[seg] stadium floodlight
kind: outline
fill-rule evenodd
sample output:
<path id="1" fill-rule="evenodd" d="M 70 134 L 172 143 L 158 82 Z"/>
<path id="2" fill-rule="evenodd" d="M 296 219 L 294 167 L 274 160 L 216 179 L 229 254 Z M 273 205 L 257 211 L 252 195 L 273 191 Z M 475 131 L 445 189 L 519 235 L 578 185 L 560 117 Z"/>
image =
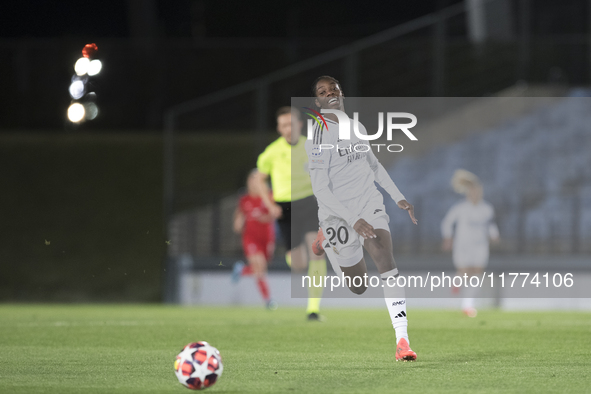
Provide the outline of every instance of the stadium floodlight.
<path id="1" fill-rule="evenodd" d="M 74 123 L 78 123 L 84 119 L 85 115 L 85 109 L 83 105 L 79 103 L 74 103 L 70 105 L 68 109 L 67 114 L 69 120 Z"/>
<path id="2" fill-rule="evenodd" d="M 84 57 L 82 57 L 77 60 L 74 66 L 75 71 L 78 76 L 80 76 L 84 75 L 88 72 L 91 62 L 88 58 Z"/>
<path id="3" fill-rule="evenodd" d="M 70 94 L 73 99 L 80 99 L 84 94 L 85 90 L 85 86 L 83 81 L 79 79 L 75 79 L 71 84 L 69 88 L 69 90 Z"/>
<path id="4" fill-rule="evenodd" d="M 92 120 L 96 118 L 98 114 L 98 108 L 96 104 L 92 102 L 90 102 L 84 104 L 85 112 L 85 116 L 86 120 Z"/>
<path id="5" fill-rule="evenodd" d="M 102 68 L 102 64 L 100 60 L 94 58 L 98 49 L 95 43 L 85 45 L 82 51 L 82 57 L 77 60 L 74 65 L 74 69 L 75 73 L 72 77 L 69 89 L 70 96 L 73 100 L 67 110 L 67 116 L 70 122 L 75 123 L 81 123 L 87 120 L 94 120 L 98 115 L 98 107 L 95 102 L 96 100 L 96 93 L 90 90 L 91 84 L 87 86 L 90 77 L 92 77 L 100 73 Z"/>
<path id="6" fill-rule="evenodd" d="M 87 72 L 89 76 L 93 76 L 98 74 L 100 72 L 102 68 L 102 64 L 100 60 L 96 59 L 91 61 L 90 61 Z"/>
<path id="7" fill-rule="evenodd" d="M 89 58 L 94 56 L 94 55 L 98 50 L 98 48 L 96 44 L 95 43 L 91 43 L 85 45 L 82 51 L 82 55 L 86 58 Z"/>

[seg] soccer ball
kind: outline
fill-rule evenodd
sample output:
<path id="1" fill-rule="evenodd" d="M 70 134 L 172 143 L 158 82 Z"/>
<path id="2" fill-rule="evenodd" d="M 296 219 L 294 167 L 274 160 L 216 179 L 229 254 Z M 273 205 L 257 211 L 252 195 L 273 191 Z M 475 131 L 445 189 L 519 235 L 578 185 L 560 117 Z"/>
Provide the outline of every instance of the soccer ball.
<path id="1" fill-rule="evenodd" d="M 198 390 L 204 389 L 213 385 L 218 380 L 222 373 L 223 367 L 220 352 L 215 348 L 206 342 L 202 341 L 200 342 L 190 343 L 183 348 L 181 352 L 177 355 L 174 365 L 175 373 L 180 383 L 189 389 Z"/>

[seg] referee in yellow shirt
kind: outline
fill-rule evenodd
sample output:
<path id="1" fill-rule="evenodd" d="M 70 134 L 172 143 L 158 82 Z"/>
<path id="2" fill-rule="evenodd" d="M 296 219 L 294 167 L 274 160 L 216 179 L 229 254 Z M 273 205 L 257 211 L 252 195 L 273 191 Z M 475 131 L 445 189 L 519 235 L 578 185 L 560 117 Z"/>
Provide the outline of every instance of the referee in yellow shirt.
<path id="1" fill-rule="evenodd" d="M 312 251 L 312 244 L 318 232 L 318 205 L 313 193 L 307 166 L 308 158 L 304 147 L 306 139 L 300 134 L 303 124 L 298 110 L 288 106 L 279 108 L 277 112 L 277 130 L 281 136 L 267 147 L 263 153 L 259 155 L 257 162 L 258 172 L 256 178 L 265 205 L 271 214 L 278 219 L 278 223 L 283 237 L 288 249 L 286 256 L 287 263 L 294 271 L 301 271 L 308 267 L 309 278 L 325 276 L 327 271 L 324 255 L 316 256 Z M 323 287 L 309 287 L 308 292 L 308 306 L 306 312 L 309 320 L 320 320 L 319 310 Z M 269 196 L 267 181 L 270 176 L 272 185 L 274 202 Z M 298 118 L 294 120 L 292 127 L 292 113 Z M 295 211 L 294 217 L 290 214 Z"/>

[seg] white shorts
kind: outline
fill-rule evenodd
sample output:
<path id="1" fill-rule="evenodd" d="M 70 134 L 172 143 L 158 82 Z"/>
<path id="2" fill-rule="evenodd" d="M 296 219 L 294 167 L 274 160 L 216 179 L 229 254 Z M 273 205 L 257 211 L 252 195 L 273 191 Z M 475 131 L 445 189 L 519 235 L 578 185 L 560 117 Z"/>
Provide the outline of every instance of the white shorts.
<path id="1" fill-rule="evenodd" d="M 360 235 L 342 219 L 334 216 L 332 216 L 319 223 L 326 238 L 323 244 L 323 246 L 330 260 L 336 260 L 336 265 L 343 267 L 351 267 L 360 262 L 363 257 L 363 250 L 364 238 Z M 375 213 L 374 212 L 379 209 L 374 207 L 369 215 L 359 215 L 376 229 L 382 229 L 390 232 L 389 225 L 389 218 L 384 209 Z"/>
<path id="2" fill-rule="evenodd" d="M 461 269 L 474 267 L 475 268 L 484 268 L 487 266 L 489 258 L 489 252 L 488 247 L 473 247 L 468 245 L 466 246 L 458 246 L 454 245 L 452 256 L 455 269 Z"/>

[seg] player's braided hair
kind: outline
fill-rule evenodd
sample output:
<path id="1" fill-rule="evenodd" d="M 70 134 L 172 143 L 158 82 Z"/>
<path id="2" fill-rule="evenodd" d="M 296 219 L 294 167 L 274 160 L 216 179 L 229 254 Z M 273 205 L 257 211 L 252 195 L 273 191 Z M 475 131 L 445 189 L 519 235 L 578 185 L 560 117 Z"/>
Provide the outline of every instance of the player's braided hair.
<path id="1" fill-rule="evenodd" d="M 337 84 L 337 85 L 341 86 L 339 81 L 335 78 L 331 76 L 325 75 L 317 78 L 316 78 L 312 84 L 311 89 L 311 95 L 314 99 L 315 98 L 317 97 L 316 90 L 316 86 L 320 80 L 330 80 Z M 315 100 L 312 100 L 312 106 L 317 107 L 315 103 Z"/>
<path id="2" fill-rule="evenodd" d="M 319 81 L 324 80 L 330 80 L 340 86 L 340 82 L 335 78 L 331 76 L 325 75 L 323 76 L 321 76 L 315 79 L 311 87 L 311 96 L 313 97 L 317 97 L 316 92 L 316 86 Z"/>

